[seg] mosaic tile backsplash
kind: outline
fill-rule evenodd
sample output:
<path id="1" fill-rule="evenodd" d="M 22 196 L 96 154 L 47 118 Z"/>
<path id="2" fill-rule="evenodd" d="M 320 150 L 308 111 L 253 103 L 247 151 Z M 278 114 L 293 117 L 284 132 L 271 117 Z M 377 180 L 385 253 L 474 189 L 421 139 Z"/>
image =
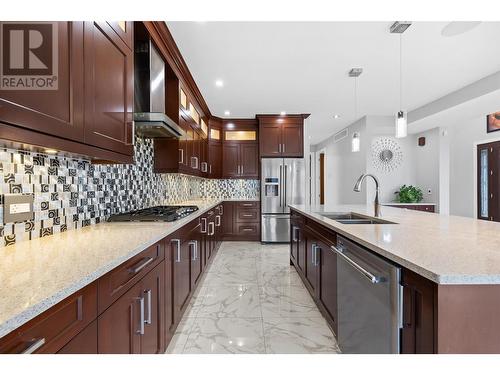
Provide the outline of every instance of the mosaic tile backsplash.
<path id="1" fill-rule="evenodd" d="M 88 160 L 63 157 L 2 148 L 0 152 L 0 247 L 11 245 L 18 242 L 99 223 L 112 214 L 164 204 L 175 204 L 183 201 L 208 198 L 213 199 L 238 199 L 257 198 L 259 194 L 259 180 L 213 180 L 178 174 L 158 174 L 153 172 L 153 152 L 152 141 L 137 139 L 135 154 L 136 163 L 132 165 L 93 165 Z M 3 223 L 3 196 L 7 193 L 34 194 L 34 220 L 17 223 Z"/>

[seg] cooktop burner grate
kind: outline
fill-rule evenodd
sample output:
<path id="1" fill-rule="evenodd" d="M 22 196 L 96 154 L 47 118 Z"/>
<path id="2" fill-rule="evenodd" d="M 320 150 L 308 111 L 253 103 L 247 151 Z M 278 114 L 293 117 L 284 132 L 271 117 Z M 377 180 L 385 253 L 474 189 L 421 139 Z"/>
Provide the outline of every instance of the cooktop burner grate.
<path id="1" fill-rule="evenodd" d="M 110 222 L 124 222 L 137 221 L 141 222 L 154 221 L 160 221 L 171 222 L 184 217 L 198 210 L 198 206 L 156 206 L 154 207 L 132 211 L 126 213 L 113 215 L 107 220 Z"/>

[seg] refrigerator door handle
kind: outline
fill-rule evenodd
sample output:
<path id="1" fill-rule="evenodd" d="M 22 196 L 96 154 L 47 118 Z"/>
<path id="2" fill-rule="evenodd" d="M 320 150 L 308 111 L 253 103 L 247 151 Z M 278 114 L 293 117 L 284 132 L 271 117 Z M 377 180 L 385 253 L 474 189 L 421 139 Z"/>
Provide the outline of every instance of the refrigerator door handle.
<path id="1" fill-rule="evenodd" d="M 279 190 L 279 207 L 283 206 L 282 205 L 282 165 L 280 165 L 280 173 Z"/>
<path id="2" fill-rule="evenodd" d="M 284 166 L 284 190 L 283 201 L 284 203 L 283 205 L 286 209 L 287 205 L 287 170 L 288 166 L 286 163 Z"/>

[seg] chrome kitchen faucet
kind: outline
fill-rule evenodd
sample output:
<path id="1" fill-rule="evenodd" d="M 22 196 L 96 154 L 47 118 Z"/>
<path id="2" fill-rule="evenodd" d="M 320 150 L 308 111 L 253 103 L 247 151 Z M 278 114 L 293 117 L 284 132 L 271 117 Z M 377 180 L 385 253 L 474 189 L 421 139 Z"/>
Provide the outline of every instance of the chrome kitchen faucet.
<path id="1" fill-rule="evenodd" d="M 353 190 L 356 192 L 361 192 L 361 184 L 366 177 L 372 177 L 375 182 L 376 188 L 376 193 L 374 203 L 374 216 L 379 218 L 380 214 L 379 192 L 379 182 L 377 178 L 377 177 L 372 174 L 362 174 L 358 179 L 355 185 Z"/>

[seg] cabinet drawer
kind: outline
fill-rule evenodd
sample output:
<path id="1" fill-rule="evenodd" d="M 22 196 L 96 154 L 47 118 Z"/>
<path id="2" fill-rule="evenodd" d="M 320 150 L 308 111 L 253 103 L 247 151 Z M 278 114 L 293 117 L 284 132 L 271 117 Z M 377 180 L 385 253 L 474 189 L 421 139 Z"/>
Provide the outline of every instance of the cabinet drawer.
<path id="1" fill-rule="evenodd" d="M 257 223 L 236 223 L 236 235 L 241 236 L 258 236 L 259 234 L 259 224 Z"/>
<path id="2" fill-rule="evenodd" d="M 93 283 L 67 298 L 48 310 L 0 340 L 0 353 L 6 353 L 10 354 L 21 353 L 56 353 L 91 322 L 97 317 L 97 288 L 96 283 Z"/>
<path id="3" fill-rule="evenodd" d="M 158 242 L 127 261 L 108 273 L 98 280 L 99 295 L 98 304 L 100 314 L 118 298 L 122 295 L 132 286 L 151 270 L 164 259 L 164 246 L 162 242 Z"/>
<path id="4" fill-rule="evenodd" d="M 237 208 L 240 209 L 246 209 L 253 208 L 258 209 L 259 207 L 259 203 L 261 202 L 255 201 L 242 201 L 240 202 L 236 202 Z"/>
<path id="5" fill-rule="evenodd" d="M 239 222 L 252 222 L 257 223 L 260 221 L 259 218 L 259 210 L 257 209 L 242 209 L 239 207 L 237 208 L 237 212 L 236 221 Z"/>

